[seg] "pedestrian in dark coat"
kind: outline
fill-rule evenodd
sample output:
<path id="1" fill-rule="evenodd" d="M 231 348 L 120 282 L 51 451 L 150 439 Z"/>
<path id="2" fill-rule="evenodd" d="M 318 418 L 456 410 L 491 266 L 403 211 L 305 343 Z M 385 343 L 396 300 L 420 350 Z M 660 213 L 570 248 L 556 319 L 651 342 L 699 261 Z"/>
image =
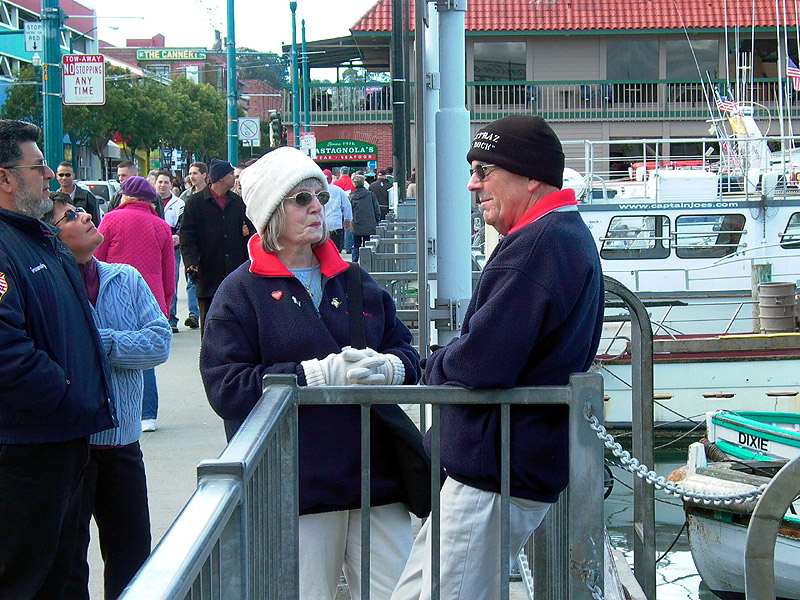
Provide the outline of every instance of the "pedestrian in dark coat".
<path id="1" fill-rule="evenodd" d="M 248 259 L 247 240 L 256 230 L 245 214 L 245 206 L 241 197 L 232 191 L 234 180 L 233 167 L 225 161 L 213 159 L 209 170 L 211 184 L 186 200 L 180 234 L 181 252 L 187 274 L 194 279 L 200 315 L 201 335 L 205 315 L 222 280 Z"/>
<path id="2" fill-rule="evenodd" d="M 391 298 L 368 274 L 361 272 L 364 321 L 367 349 L 351 349 L 350 310 L 346 281 L 347 266 L 327 234 L 321 206 L 328 200 L 326 177 L 312 160 L 294 148 L 282 147 L 267 154 L 242 172 L 241 178 L 247 213 L 259 231 L 249 242 L 251 259 L 221 283 L 208 316 L 199 365 L 210 404 L 225 421 L 227 437 L 231 438 L 260 398 L 262 377 L 269 373 L 296 374 L 299 385 L 412 385 L 419 379 L 419 363 L 409 330 L 398 318 Z M 356 405 L 302 406 L 298 408 L 299 446 L 299 532 L 300 598 L 333 599 L 343 568 L 351 590 L 360 589 L 360 410 Z M 373 418 L 371 426 L 371 598 L 388 600 L 411 548 L 411 530 L 405 489 L 385 424 Z"/>
<path id="3" fill-rule="evenodd" d="M 359 256 L 359 250 L 363 243 L 376 233 L 376 228 L 381 216 L 380 206 L 375 194 L 364 187 L 365 177 L 357 174 L 352 177 L 355 188 L 350 195 L 350 201 L 352 206 L 353 220 L 351 227 L 354 237 L 354 247 L 352 256 L 353 262 L 358 262 Z"/>

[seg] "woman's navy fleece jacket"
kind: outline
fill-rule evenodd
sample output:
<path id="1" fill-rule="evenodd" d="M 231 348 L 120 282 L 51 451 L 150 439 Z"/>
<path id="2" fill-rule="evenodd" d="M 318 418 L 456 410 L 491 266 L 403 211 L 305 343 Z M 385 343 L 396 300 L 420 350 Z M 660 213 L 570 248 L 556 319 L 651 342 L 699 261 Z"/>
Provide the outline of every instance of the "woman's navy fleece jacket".
<path id="1" fill-rule="evenodd" d="M 323 277 L 323 295 L 318 316 L 306 289 L 274 255 L 264 252 L 258 235 L 252 237 L 249 246 L 251 261 L 244 263 L 224 280 L 216 293 L 206 320 L 200 359 L 201 374 L 211 406 L 225 421 L 226 433 L 230 439 L 260 398 L 262 377 L 269 373 L 297 374 L 300 386 L 306 383 L 301 361 L 314 358 L 321 359 L 350 345 L 350 326 L 346 288 L 346 264 L 331 240 L 316 250 Z M 300 489 L 300 515 L 360 508 L 360 410 L 358 406 L 300 406 L 299 411 Z M 392 353 L 403 361 L 406 373 L 404 384 L 416 384 L 420 375 L 418 354 L 411 345 L 412 335 L 398 318 L 391 298 L 367 273 L 361 273 L 367 345 L 380 353 Z M 405 494 L 395 461 L 380 422 L 373 418 L 371 430 L 372 505 L 376 506 L 404 500 Z"/>

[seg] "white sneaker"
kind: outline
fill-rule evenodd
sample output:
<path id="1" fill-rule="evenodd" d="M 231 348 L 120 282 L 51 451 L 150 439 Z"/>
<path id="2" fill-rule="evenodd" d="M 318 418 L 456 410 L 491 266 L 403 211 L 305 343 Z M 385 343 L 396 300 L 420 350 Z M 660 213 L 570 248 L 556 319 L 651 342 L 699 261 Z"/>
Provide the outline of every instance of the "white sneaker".
<path id="1" fill-rule="evenodd" d="M 145 419 L 141 421 L 142 428 L 142 432 L 152 432 L 157 430 L 157 426 L 156 419 Z"/>

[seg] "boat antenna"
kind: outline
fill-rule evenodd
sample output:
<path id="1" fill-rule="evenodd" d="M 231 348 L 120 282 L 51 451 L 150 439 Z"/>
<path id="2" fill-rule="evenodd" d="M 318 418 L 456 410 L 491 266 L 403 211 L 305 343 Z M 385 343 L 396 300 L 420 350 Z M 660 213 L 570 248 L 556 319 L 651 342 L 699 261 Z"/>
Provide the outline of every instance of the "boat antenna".
<path id="1" fill-rule="evenodd" d="M 726 58 L 725 62 L 726 76 L 726 82 L 729 87 L 730 85 L 730 80 L 729 61 L 728 54 L 730 46 L 729 45 L 728 35 L 727 8 L 727 0 L 725 0 L 724 5 L 724 19 L 725 41 L 725 52 Z"/>
<path id="2" fill-rule="evenodd" d="M 750 87 L 750 97 L 751 105 L 754 105 L 754 77 L 755 55 L 755 0 L 752 0 L 751 25 L 751 56 Z"/>
<path id="3" fill-rule="evenodd" d="M 785 136 L 783 116 L 783 103 L 784 89 L 783 85 L 784 71 L 783 64 L 784 58 L 782 54 L 783 49 L 781 48 L 780 33 L 780 9 L 779 0 L 775 0 L 776 26 L 777 43 L 778 49 L 777 55 L 778 87 L 778 107 L 779 117 L 780 135 L 783 140 Z"/>
<path id="4" fill-rule="evenodd" d="M 675 0 L 673 0 L 673 5 L 680 19 L 682 28 L 687 40 L 701 83 L 703 83 L 703 74 L 701 70 L 690 38 L 681 13 Z M 709 94 L 705 85 L 701 85 L 710 116 L 714 114 L 711 105 Z"/>

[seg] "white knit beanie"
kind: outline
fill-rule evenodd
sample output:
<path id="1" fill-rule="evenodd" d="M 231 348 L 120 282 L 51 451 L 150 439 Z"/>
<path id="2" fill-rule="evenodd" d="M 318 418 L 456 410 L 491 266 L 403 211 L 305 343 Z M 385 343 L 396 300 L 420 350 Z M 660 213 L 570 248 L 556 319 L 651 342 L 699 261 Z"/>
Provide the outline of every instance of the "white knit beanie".
<path id="1" fill-rule="evenodd" d="M 318 180 L 323 190 L 327 190 L 327 179 L 315 162 L 304 153 L 292 147 L 280 147 L 268 153 L 242 171 L 240 178 L 243 198 L 246 205 L 246 214 L 256 227 L 259 234 L 263 233 L 272 214 L 291 190 L 302 181 L 313 178 Z"/>

